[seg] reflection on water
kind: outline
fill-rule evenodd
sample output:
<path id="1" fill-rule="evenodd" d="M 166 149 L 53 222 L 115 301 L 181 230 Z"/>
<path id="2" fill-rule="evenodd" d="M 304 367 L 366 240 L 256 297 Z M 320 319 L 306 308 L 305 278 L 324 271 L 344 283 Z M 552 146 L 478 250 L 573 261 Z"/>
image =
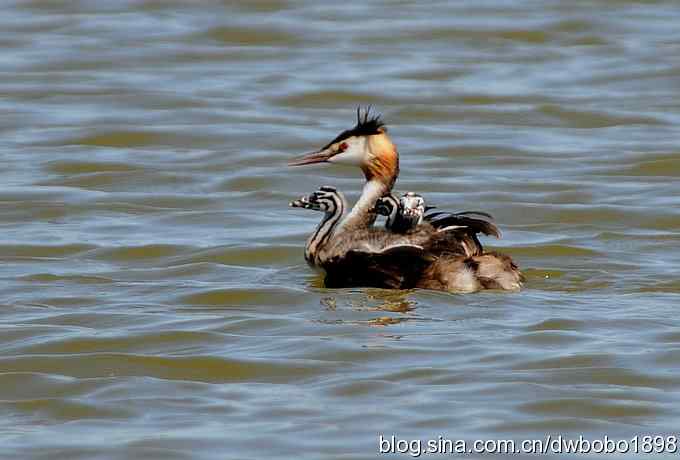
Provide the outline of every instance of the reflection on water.
<path id="1" fill-rule="evenodd" d="M 680 378 L 680 335 L 675 312 L 680 294 L 680 186 L 677 5 L 671 1 L 588 0 L 565 3 L 519 1 L 343 4 L 335 6 L 306 1 L 260 0 L 245 2 L 14 2 L 0 16 L 2 117 L 0 209 L 2 215 L 0 341 L 0 438 L 6 458 L 368 458 L 376 453 L 378 432 L 407 438 L 540 438 L 549 433 L 590 439 L 677 431 Z M 511 255 L 527 273 L 528 287 L 517 295 L 491 291 L 467 296 L 425 291 L 328 290 L 303 261 L 302 248 L 319 217 L 290 211 L 287 202 L 324 184 L 333 184 L 355 200 L 362 181 L 353 169 L 315 167 L 287 169 L 287 159 L 319 146 L 351 124 L 358 104 L 372 104 L 383 113 L 403 161 L 397 191 L 418 190 L 441 209 L 479 209 L 495 215 L 505 237 L 485 243 Z"/>

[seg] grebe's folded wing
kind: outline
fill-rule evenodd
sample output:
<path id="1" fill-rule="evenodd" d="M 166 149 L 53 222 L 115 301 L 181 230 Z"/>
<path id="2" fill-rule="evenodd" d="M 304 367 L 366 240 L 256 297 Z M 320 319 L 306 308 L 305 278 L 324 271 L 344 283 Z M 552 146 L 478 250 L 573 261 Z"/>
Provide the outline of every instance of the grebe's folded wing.
<path id="1" fill-rule="evenodd" d="M 467 228 L 470 233 L 481 233 L 488 236 L 493 236 L 497 238 L 501 238 L 501 233 L 498 227 L 492 221 L 492 216 L 483 212 L 469 211 L 467 212 L 454 213 L 438 212 L 429 214 L 424 217 L 425 221 L 430 223 L 435 229 L 440 230 L 451 228 Z"/>
<path id="2" fill-rule="evenodd" d="M 467 211 L 452 213 L 450 212 L 441 211 L 428 214 L 428 218 L 435 218 L 439 216 L 448 216 L 452 215 L 473 217 L 477 216 L 477 217 L 488 220 L 493 221 L 494 217 L 490 214 L 482 211 Z M 426 207 L 426 211 L 436 208 L 433 206 Z"/>
<path id="3" fill-rule="evenodd" d="M 451 226 L 443 228 L 432 234 L 428 240 L 424 245 L 426 251 L 436 257 L 444 255 L 449 256 L 463 256 L 467 257 L 482 254 L 484 250 L 482 245 L 477 237 L 475 232 L 466 227 Z"/>
<path id="4" fill-rule="evenodd" d="M 401 289 L 413 287 L 425 269 L 435 258 L 421 246 L 412 244 L 395 244 L 376 252 L 357 250 L 350 250 L 341 255 L 333 257 L 324 262 L 323 267 L 326 271 L 325 285 L 330 288 L 337 287 L 371 287 Z"/>

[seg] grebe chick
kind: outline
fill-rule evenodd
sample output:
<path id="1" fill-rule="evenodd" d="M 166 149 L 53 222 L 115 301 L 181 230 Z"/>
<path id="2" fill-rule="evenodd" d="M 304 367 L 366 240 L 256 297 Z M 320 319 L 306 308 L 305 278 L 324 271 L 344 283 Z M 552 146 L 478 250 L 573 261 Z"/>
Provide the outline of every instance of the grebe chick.
<path id="1" fill-rule="evenodd" d="M 325 212 L 320 223 L 312 234 L 308 239 L 305 248 L 304 257 L 308 264 L 313 267 L 317 267 L 319 264 L 318 256 L 321 249 L 325 246 L 343 215 L 347 207 L 347 203 L 342 193 L 338 191 L 333 187 L 327 186 L 322 186 L 319 190 L 308 196 L 304 196 L 289 203 L 290 207 L 297 207 Z"/>
<path id="2" fill-rule="evenodd" d="M 407 233 L 423 222 L 424 215 L 426 210 L 425 201 L 421 196 L 413 192 L 406 192 L 401 198 L 397 198 L 395 195 L 391 194 L 386 195 L 377 200 L 374 210 L 377 214 L 386 216 L 385 228 L 396 233 Z"/>

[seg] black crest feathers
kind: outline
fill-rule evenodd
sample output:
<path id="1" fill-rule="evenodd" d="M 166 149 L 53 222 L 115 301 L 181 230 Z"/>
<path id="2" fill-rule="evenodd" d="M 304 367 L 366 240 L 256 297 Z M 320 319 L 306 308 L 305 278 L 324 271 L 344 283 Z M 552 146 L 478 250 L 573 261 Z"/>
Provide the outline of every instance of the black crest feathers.
<path id="1" fill-rule="evenodd" d="M 385 130 L 385 123 L 381 120 L 381 114 L 371 115 L 371 106 L 369 105 L 363 112 L 363 117 L 362 115 L 361 106 L 357 107 L 357 125 L 350 131 L 354 131 L 353 135 L 368 135 L 379 134 Z"/>
<path id="2" fill-rule="evenodd" d="M 380 114 L 372 115 L 371 113 L 371 107 L 370 105 L 362 111 L 361 106 L 357 107 L 357 124 L 352 128 L 341 133 L 324 147 L 323 149 L 327 148 L 331 145 L 354 136 L 368 136 L 382 133 L 386 131 L 385 124 L 382 119 Z"/>

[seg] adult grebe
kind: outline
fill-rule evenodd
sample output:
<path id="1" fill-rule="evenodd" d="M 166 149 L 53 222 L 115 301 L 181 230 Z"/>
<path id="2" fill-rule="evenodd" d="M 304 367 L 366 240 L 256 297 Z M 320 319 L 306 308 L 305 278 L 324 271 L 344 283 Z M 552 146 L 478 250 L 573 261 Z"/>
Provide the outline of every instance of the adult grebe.
<path id="1" fill-rule="evenodd" d="M 399 160 L 396 148 L 388 136 L 385 126 L 379 116 L 371 117 L 367 109 L 362 116 L 357 110 L 357 125 L 351 129 L 344 131 L 318 151 L 303 156 L 288 163 L 295 166 L 325 162 L 357 166 L 363 171 L 366 181 L 361 196 L 349 214 L 337 224 L 319 256 L 319 265 L 327 272 L 326 283 L 328 287 L 361 286 L 392 287 L 398 288 L 419 287 L 451 291 L 472 291 L 488 288 L 515 290 L 520 289 L 523 278 L 517 267 L 508 256 L 494 252 L 484 253 L 474 233 L 474 245 L 470 248 L 468 233 L 456 231 L 432 231 L 433 225 L 418 225 L 415 230 L 395 239 L 395 234 L 381 233 L 369 227 L 375 222 L 374 208 L 377 200 L 390 192 L 399 174 Z M 451 222 L 455 215 L 434 213 L 433 222 L 447 219 Z M 457 230 L 460 224 L 442 226 Z M 494 233 L 495 225 L 487 223 L 487 227 Z M 356 230 L 365 230 L 357 235 Z"/>
<path id="2" fill-rule="evenodd" d="M 326 273 L 325 281 L 326 287 L 358 287 L 411 288 L 415 287 L 462 292 L 470 292 L 482 289 L 495 288 L 506 289 L 518 280 L 511 275 L 518 273 L 508 257 L 500 254 L 488 253 L 472 255 L 455 253 L 450 249 L 439 257 L 433 255 L 438 252 L 442 254 L 443 248 L 460 246 L 447 244 L 453 238 L 461 240 L 461 233 L 470 231 L 466 226 L 449 226 L 438 230 L 425 221 L 415 225 L 404 234 L 396 233 L 386 228 L 365 228 L 339 232 L 337 226 L 347 205 L 343 195 L 333 187 L 323 186 L 318 191 L 289 203 L 293 207 L 300 207 L 324 212 L 321 222 L 309 238 L 305 248 L 305 258 L 311 266 L 321 269 Z M 403 200 L 399 212 L 403 212 L 403 204 L 419 203 L 419 200 Z"/>
<path id="3" fill-rule="evenodd" d="M 364 286 L 394 288 L 409 288 L 416 287 L 421 275 L 436 259 L 430 254 L 436 245 L 447 246 L 445 240 L 461 230 L 455 229 L 437 231 L 427 223 L 416 225 L 406 234 L 399 234 L 385 228 L 375 228 L 371 227 L 343 230 L 336 228 L 346 206 L 344 196 L 333 187 L 323 186 L 318 191 L 291 202 L 290 206 L 325 212 L 321 221 L 309 238 L 305 247 L 305 258 L 310 266 L 322 269 L 326 274 L 325 281 L 326 287 L 341 287 Z M 469 290 L 466 286 L 456 286 L 455 290 Z"/>

